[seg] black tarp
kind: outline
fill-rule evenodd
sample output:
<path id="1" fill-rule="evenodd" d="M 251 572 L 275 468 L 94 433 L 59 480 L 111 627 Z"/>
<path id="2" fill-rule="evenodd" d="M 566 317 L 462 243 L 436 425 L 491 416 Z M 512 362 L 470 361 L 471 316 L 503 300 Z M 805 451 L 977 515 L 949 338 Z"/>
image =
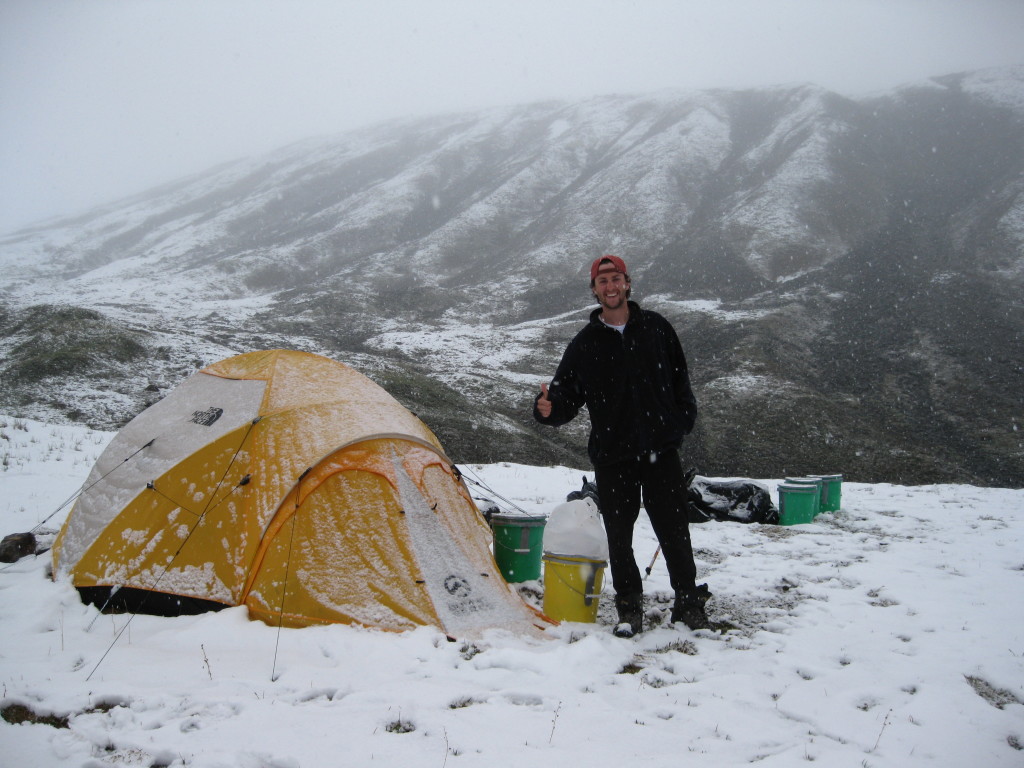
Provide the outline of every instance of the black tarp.
<path id="1" fill-rule="evenodd" d="M 695 475 L 689 486 L 689 522 L 704 523 L 712 520 L 745 523 L 779 524 L 779 514 L 769 491 L 765 486 L 750 480 L 715 481 Z"/>
<path id="2" fill-rule="evenodd" d="M 703 523 L 711 521 L 725 521 L 748 523 L 779 524 L 779 514 L 767 487 L 753 481 L 744 479 L 728 480 L 713 480 L 696 475 L 696 470 L 691 468 L 687 473 L 688 485 L 688 505 L 689 521 L 693 523 Z M 567 501 L 589 497 L 600 505 L 595 483 L 584 477 L 582 488 L 567 495 Z"/>

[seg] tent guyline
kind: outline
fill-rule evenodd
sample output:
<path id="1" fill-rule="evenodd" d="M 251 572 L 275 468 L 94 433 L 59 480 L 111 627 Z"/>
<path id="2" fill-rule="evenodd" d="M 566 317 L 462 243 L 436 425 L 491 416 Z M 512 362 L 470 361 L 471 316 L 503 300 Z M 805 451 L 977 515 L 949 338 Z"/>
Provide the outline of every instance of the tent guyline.
<path id="1" fill-rule="evenodd" d="M 300 505 L 300 487 L 303 479 L 312 471 L 312 467 L 308 467 L 298 478 L 295 485 L 295 502 L 291 520 L 288 547 L 288 553 L 285 559 L 285 572 L 283 581 L 278 623 L 271 677 L 272 682 L 277 681 L 276 669 L 280 640 L 285 612 L 285 602 L 287 594 L 289 571 L 290 573 L 296 522 Z"/>
<path id="2" fill-rule="evenodd" d="M 127 463 L 145 449 L 151 447 L 157 438 L 153 438 L 124 458 L 111 469 L 91 483 L 82 485 L 45 518 L 30 529 L 29 533 L 34 534 L 44 525 L 58 513 L 81 496 Z M 17 563 L 12 563 L 1 567 L 0 571 L 5 571 L 13 567 Z"/>
<path id="3" fill-rule="evenodd" d="M 486 501 L 490 501 L 500 508 L 503 503 L 506 507 L 505 512 L 510 511 L 506 508 L 511 508 L 522 515 L 533 518 L 543 517 L 543 515 L 532 514 L 497 492 L 488 486 L 481 480 L 477 477 L 465 477 L 465 471 L 453 466 L 453 470 L 459 473 L 466 482 L 475 486 L 485 491 L 491 496 L 499 500 L 497 501 L 489 497 L 485 497 Z"/>
<path id="4" fill-rule="evenodd" d="M 32 528 L 30 532 L 35 533 L 38 529 L 69 504 L 75 501 L 76 499 L 99 483 L 105 480 L 108 476 L 134 458 L 145 449 L 151 447 L 157 439 L 153 438 L 126 457 L 118 464 L 101 476 L 87 486 L 85 484 L 76 491 L 49 515 Z"/>

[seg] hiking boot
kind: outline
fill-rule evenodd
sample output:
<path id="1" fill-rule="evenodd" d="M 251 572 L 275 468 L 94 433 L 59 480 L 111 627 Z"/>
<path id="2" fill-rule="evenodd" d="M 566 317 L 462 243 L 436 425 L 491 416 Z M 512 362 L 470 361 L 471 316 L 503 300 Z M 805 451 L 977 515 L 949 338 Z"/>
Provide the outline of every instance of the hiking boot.
<path id="1" fill-rule="evenodd" d="M 618 613 L 619 622 L 612 632 L 618 637 L 629 638 L 643 631 L 643 597 L 642 593 L 621 596 L 615 595 L 615 606 Z"/>
<path id="2" fill-rule="evenodd" d="M 705 612 L 705 605 L 711 597 L 707 584 L 703 584 L 691 590 L 677 592 L 672 610 L 670 619 L 670 623 L 682 622 L 691 630 L 711 628 L 711 624 Z"/>

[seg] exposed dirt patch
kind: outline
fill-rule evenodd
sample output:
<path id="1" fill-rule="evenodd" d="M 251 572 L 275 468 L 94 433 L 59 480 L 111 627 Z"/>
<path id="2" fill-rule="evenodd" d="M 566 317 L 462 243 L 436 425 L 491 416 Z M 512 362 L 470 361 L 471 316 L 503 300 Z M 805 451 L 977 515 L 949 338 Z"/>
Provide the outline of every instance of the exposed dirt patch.
<path id="1" fill-rule="evenodd" d="M 28 723 L 48 725 L 57 728 L 69 728 L 68 717 L 51 714 L 44 714 L 38 713 L 23 704 L 12 703 L 0 706 L 0 716 L 5 721 L 12 724 L 19 724 Z"/>

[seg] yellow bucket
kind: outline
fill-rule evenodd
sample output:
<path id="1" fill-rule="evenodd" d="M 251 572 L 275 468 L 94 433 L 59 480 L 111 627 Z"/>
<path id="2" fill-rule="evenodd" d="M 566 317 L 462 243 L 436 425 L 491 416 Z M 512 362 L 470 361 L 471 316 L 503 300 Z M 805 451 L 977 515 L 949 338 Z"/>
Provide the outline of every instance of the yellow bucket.
<path id="1" fill-rule="evenodd" d="M 543 612 L 551 618 L 559 621 L 596 623 L 600 595 L 603 587 L 603 578 L 606 561 L 579 556 L 564 555 L 545 552 L 542 558 L 544 565 L 544 583 Z"/>

